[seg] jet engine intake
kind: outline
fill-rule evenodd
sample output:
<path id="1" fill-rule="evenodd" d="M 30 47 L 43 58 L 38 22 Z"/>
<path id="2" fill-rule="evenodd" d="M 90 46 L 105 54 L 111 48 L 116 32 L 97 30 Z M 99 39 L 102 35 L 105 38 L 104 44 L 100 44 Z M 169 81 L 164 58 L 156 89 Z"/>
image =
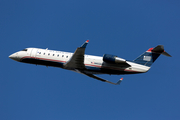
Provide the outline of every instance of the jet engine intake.
<path id="1" fill-rule="evenodd" d="M 118 57 L 114 55 L 106 54 L 104 54 L 103 57 L 103 61 L 109 63 L 114 63 L 119 64 L 126 63 L 126 60 Z"/>

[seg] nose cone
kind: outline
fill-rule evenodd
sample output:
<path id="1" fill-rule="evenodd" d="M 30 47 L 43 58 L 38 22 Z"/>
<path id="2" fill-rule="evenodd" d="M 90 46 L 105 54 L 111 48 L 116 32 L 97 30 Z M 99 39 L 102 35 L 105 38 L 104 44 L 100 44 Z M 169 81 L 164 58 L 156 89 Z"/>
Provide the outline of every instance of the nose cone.
<path id="1" fill-rule="evenodd" d="M 17 53 L 14 53 L 10 55 L 9 58 L 11 58 L 13 60 L 17 61 Z"/>

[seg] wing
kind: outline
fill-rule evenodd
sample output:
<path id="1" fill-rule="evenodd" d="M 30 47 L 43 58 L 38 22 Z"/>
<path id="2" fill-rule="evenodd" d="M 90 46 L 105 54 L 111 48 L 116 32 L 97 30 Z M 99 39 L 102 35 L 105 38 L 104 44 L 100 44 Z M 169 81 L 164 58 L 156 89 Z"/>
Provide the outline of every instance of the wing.
<path id="1" fill-rule="evenodd" d="M 114 83 L 110 81 L 103 79 L 92 74 L 85 74 L 84 72 L 84 75 L 86 75 L 95 79 L 100 80 L 100 81 L 109 83 L 115 85 L 119 85 L 121 82 L 123 78 L 122 78 L 116 83 Z"/>
<path id="2" fill-rule="evenodd" d="M 80 73 L 93 78 L 99 80 L 103 82 L 105 82 L 115 85 L 119 85 L 123 79 L 122 77 L 120 80 L 119 79 L 117 83 L 114 83 L 110 81 L 103 79 L 92 74 L 89 74 L 76 69 L 75 68 L 75 72 Z"/>
<path id="3" fill-rule="evenodd" d="M 122 78 L 116 83 L 114 83 L 110 81 L 103 79 L 92 74 L 84 74 L 95 79 L 99 80 L 103 82 L 106 82 L 111 84 L 118 85 L 121 83 L 122 79 Z"/>
<path id="4" fill-rule="evenodd" d="M 84 61 L 84 57 L 85 49 L 89 41 L 88 39 L 82 46 L 77 48 L 73 55 L 70 59 L 70 60 L 65 63 L 64 64 L 64 68 L 67 69 L 85 69 Z"/>

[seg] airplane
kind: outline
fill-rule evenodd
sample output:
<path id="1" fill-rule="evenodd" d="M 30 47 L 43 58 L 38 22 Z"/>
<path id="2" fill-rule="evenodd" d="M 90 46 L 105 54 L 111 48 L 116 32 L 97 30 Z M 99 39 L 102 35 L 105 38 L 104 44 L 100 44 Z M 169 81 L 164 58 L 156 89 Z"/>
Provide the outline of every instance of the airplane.
<path id="1" fill-rule="evenodd" d="M 44 49 L 36 48 L 27 48 L 20 51 L 13 53 L 8 57 L 12 59 L 19 62 L 28 63 L 32 64 L 48 66 L 57 67 L 73 71 L 79 73 L 80 73 L 98 80 L 112 84 L 117 85 L 119 85 L 123 79 L 122 77 L 117 83 L 116 83 L 103 79 L 93 74 L 104 74 L 117 75 L 132 74 L 145 73 L 149 70 L 151 66 L 155 61 L 161 54 L 166 56 L 171 57 L 168 53 L 164 51 L 164 47 L 163 45 L 159 45 L 154 48 L 149 49 L 141 55 L 134 60 L 132 61 L 126 60 L 115 55 L 108 54 L 104 54 L 103 57 L 90 55 L 86 55 L 85 52 L 86 47 L 89 42 L 89 40 L 88 40 L 80 47 L 78 47 L 74 53 L 67 52 L 61 51 L 49 50 L 48 48 Z"/>

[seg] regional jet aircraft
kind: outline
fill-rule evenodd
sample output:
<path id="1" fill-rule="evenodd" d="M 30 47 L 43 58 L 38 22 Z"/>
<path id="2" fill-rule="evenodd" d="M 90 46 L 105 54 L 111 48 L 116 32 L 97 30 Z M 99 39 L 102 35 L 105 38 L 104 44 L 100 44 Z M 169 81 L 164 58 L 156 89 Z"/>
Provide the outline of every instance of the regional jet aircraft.
<path id="1" fill-rule="evenodd" d="M 133 61 L 129 61 L 118 57 L 114 55 L 106 54 L 103 55 L 103 57 L 97 56 L 87 55 L 83 54 L 85 53 L 85 49 L 89 41 L 88 39 L 82 46 L 77 48 L 75 52 L 73 53 L 68 52 L 51 50 L 47 49 L 33 48 L 27 48 L 12 54 L 8 57 L 16 61 L 26 63 L 49 66 L 58 67 L 65 69 L 74 71 L 85 75 L 101 81 L 116 85 L 117 85 L 121 84 L 122 78 L 116 83 L 103 79 L 94 75 L 95 74 L 108 74 L 113 75 L 132 74 L 143 73 L 147 72 L 152 64 L 161 54 L 171 57 L 168 53 L 164 51 L 164 49 L 163 45 L 159 45 L 154 48 L 151 48 L 134 60 Z"/>

